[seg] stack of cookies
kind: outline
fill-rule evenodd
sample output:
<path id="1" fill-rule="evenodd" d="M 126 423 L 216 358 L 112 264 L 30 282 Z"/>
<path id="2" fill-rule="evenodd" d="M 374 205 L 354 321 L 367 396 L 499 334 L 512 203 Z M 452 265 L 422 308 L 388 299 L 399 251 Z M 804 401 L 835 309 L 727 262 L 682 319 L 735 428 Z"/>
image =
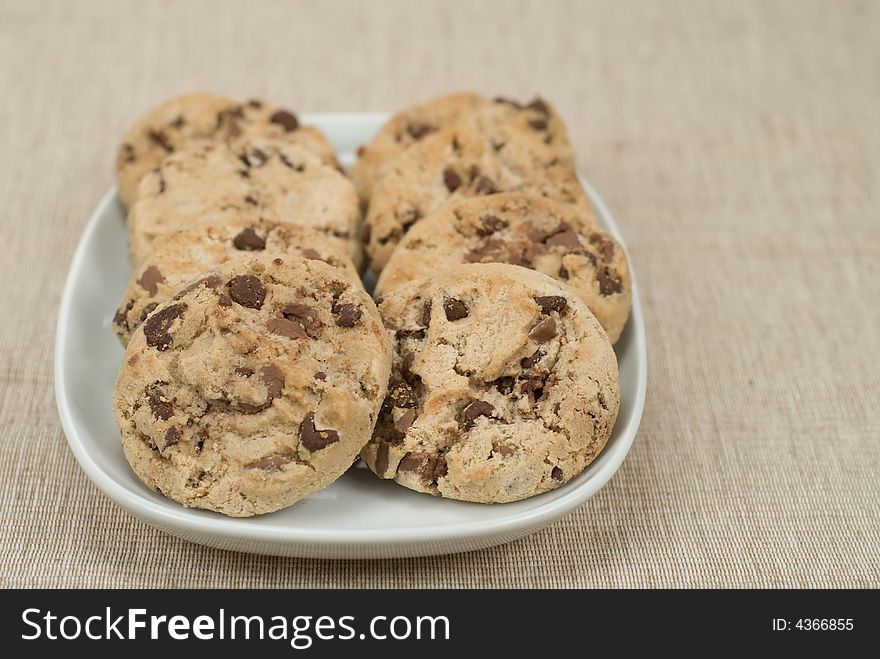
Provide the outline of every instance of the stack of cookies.
<path id="1" fill-rule="evenodd" d="M 619 400 L 617 364 L 613 349 L 629 313 L 630 285 L 625 255 L 615 240 L 598 226 L 576 175 L 564 123 L 546 102 L 519 103 L 459 93 L 412 107 L 393 117 L 360 153 L 349 180 L 341 170 L 329 142 L 317 128 L 301 125 L 294 113 L 262 100 L 239 102 L 206 93 L 172 99 L 148 114 L 127 134 L 116 159 L 119 197 L 128 210 L 129 258 L 134 270 L 112 325 L 127 350 L 116 383 L 114 406 L 126 457 L 143 482 L 178 503 L 245 517 L 281 509 L 334 481 L 361 456 L 375 474 L 415 490 L 456 499 L 489 503 L 514 501 L 552 489 L 577 476 L 601 452 L 616 419 Z M 367 263 L 378 276 L 375 304 L 359 279 Z"/>

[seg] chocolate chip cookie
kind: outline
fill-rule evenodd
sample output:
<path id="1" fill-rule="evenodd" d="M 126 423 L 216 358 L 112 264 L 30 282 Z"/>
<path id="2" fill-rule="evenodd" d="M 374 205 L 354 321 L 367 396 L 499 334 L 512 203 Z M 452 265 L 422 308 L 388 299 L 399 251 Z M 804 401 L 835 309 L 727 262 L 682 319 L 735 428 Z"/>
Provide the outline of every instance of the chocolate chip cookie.
<path id="1" fill-rule="evenodd" d="M 348 468 L 369 439 L 390 378 L 390 348 L 375 306 L 361 286 L 339 270 L 319 260 L 288 257 L 237 259 L 195 280 L 157 308 L 134 333 L 126 351 L 115 387 L 113 404 L 126 458 L 142 482 L 183 505 L 240 517 L 276 511 L 328 485 Z"/>
<path id="2" fill-rule="evenodd" d="M 349 258 L 339 253 L 321 233 L 291 224 L 267 221 L 232 220 L 227 222 L 200 225 L 196 228 L 158 236 L 154 241 L 152 254 L 132 275 L 113 320 L 113 328 L 123 345 L 127 345 L 132 333 L 158 305 L 169 299 L 185 284 L 202 273 L 220 266 L 230 260 L 257 255 L 274 256 L 290 255 L 324 261 L 356 282 L 360 282 L 359 275 Z"/>
<path id="3" fill-rule="evenodd" d="M 117 155 L 116 164 L 116 176 L 120 199 L 127 207 L 133 203 L 139 182 L 143 176 L 160 165 L 164 158 L 187 146 L 194 140 L 233 141 L 243 137 L 270 137 L 298 145 L 312 152 L 328 165 L 338 167 L 334 151 L 324 134 L 317 127 L 301 125 L 295 114 L 270 102 L 259 99 L 252 99 L 243 103 L 218 95 L 207 93 L 193 93 L 171 99 L 155 108 L 136 123 L 124 138 Z"/>
<path id="4" fill-rule="evenodd" d="M 585 215 L 591 214 L 592 210 L 571 163 L 563 159 L 537 135 L 493 125 L 485 129 L 454 127 L 429 134 L 401 154 L 374 188 L 363 230 L 363 238 L 372 268 L 378 273 L 385 266 L 395 246 L 415 223 L 446 205 L 468 198 L 512 191 L 531 192 L 577 207 Z"/>
<path id="5" fill-rule="evenodd" d="M 394 115 L 382 128 L 370 144 L 358 149 L 358 159 L 350 173 L 363 202 L 369 199 L 376 181 L 381 178 L 396 158 L 410 146 L 430 134 L 446 128 L 469 123 L 484 128 L 492 126 L 536 134 L 564 160 L 572 160 L 571 148 L 563 122 L 549 103 L 540 98 L 522 104 L 505 98 L 488 99 L 471 92 L 464 92 L 439 97 L 410 107 Z"/>
<path id="6" fill-rule="evenodd" d="M 465 200 L 436 212 L 416 224 L 401 241 L 381 275 L 375 293 L 380 295 L 410 280 L 426 276 L 467 263 L 503 262 L 536 270 L 568 284 L 595 315 L 607 332 L 612 343 L 617 341 L 628 317 L 631 299 L 631 283 L 626 257 L 621 247 L 609 233 L 592 224 L 593 217 L 543 197 L 518 193 L 505 193 Z"/>
<path id="7" fill-rule="evenodd" d="M 275 140 L 254 138 L 229 144 L 205 143 L 193 144 L 167 157 L 158 168 L 144 176 L 139 186 L 138 198 L 131 207 L 128 219 L 129 251 L 133 266 L 142 263 L 153 251 L 152 243 L 157 236 L 206 223 L 245 219 L 295 223 L 321 232 L 330 244 L 349 256 L 358 267 L 363 263 L 362 248 L 358 238 L 360 215 L 358 200 L 352 184 L 343 174 L 320 161 L 317 156 L 298 146 Z"/>
<path id="8" fill-rule="evenodd" d="M 393 479 L 410 489 L 456 499 L 488 503 L 515 501 L 556 488 L 580 474 L 598 455 L 609 438 L 619 407 L 618 369 L 614 351 L 598 321 L 571 289 L 539 272 L 505 264 L 469 264 L 435 277 L 414 280 L 386 293 L 378 305 L 393 347 L 392 377 L 373 437 L 360 455 L 380 478 Z"/>

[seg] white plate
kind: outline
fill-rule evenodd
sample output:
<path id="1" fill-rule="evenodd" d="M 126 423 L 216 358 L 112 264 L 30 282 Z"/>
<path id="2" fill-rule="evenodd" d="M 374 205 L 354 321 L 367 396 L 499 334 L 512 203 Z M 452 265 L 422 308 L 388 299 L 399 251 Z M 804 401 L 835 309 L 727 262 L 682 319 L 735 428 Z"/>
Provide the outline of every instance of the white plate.
<path id="1" fill-rule="evenodd" d="M 329 487 L 284 510 L 255 518 L 233 519 L 205 511 L 187 509 L 146 488 L 133 473 L 124 458 L 111 407 L 112 388 L 123 351 L 109 325 L 130 273 L 126 257 L 124 213 L 113 189 L 103 199 L 90 220 L 75 253 L 65 287 L 58 320 L 55 361 L 55 381 L 58 410 L 71 449 L 88 476 L 110 498 L 136 516 L 162 530 L 188 540 L 225 549 L 277 555 L 331 558 L 374 558 L 431 555 L 479 549 L 518 539 L 564 516 L 600 489 L 613 476 L 631 447 L 642 414 L 646 385 L 646 347 L 642 311 L 634 274 L 632 314 L 616 348 L 620 365 L 621 407 L 613 435 L 599 458 L 580 476 L 557 490 L 523 501 L 500 505 L 481 505 L 441 499 L 411 491 L 392 482 L 377 479 L 366 469 L 353 469 Z M 303 117 L 324 130 L 346 166 L 352 164 L 357 146 L 367 142 L 387 117 L 379 114 L 328 114 Z M 602 224 L 622 241 L 612 217 L 594 190 L 583 180 Z"/>

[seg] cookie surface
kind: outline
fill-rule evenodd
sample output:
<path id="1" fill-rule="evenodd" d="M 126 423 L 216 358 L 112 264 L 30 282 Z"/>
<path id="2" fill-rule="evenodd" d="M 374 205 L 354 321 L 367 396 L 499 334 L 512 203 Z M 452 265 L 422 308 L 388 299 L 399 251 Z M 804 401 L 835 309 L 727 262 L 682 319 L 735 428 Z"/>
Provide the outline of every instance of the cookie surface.
<path id="1" fill-rule="evenodd" d="M 201 224 L 198 228 L 161 235 L 155 239 L 153 253 L 133 272 L 113 321 L 113 328 L 123 345 L 127 345 L 132 333 L 157 306 L 172 297 L 179 288 L 202 273 L 220 266 L 231 260 L 257 255 L 270 257 L 289 255 L 324 261 L 359 283 L 359 274 L 348 257 L 339 253 L 323 234 L 296 225 L 259 220 L 255 221 L 237 219 L 213 224 Z"/>
<path id="2" fill-rule="evenodd" d="M 191 145 L 166 158 L 161 166 L 147 174 L 141 181 L 137 199 L 130 209 L 127 225 L 129 240 L 130 259 L 133 265 L 141 264 L 153 251 L 152 243 L 157 236 L 198 225 L 240 219 L 296 223 L 322 233 L 333 246 L 348 255 L 359 268 L 363 261 L 362 248 L 358 238 L 360 215 L 358 200 L 352 184 L 343 174 L 322 162 L 310 152 L 298 146 L 268 139 L 240 140 L 232 145 L 205 142 Z"/>
<path id="3" fill-rule="evenodd" d="M 362 234 L 371 265 L 377 273 L 385 266 L 395 246 L 416 222 L 445 206 L 467 198 L 514 191 L 529 192 L 579 207 L 586 214 L 592 214 L 592 210 L 571 163 L 563 159 L 538 136 L 522 131 L 492 126 L 481 130 L 457 127 L 431 133 L 400 155 L 386 174 L 378 181 L 371 198 Z"/>
<path id="4" fill-rule="evenodd" d="M 392 380 L 372 439 L 360 455 L 379 477 L 393 479 L 410 489 L 456 499 L 488 503 L 515 501 L 553 489 L 577 476 L 601 451 L 611 433 L 620 403 L 616 356 L 601 325 L 571 290 L 539 272 L 504 264 L 470 264 L 433 278 L 412 281 L 387 293 L 378 305 L 393 347 Z"/>
<path id="5" fill-rule="evenodd" d="M 479 127 L 494 126 L 534 133 L 550 146 L 564 159 L 571 160 L 571 148 L 564 124 L 550 104 L 538 97 L 525 104 L 502 98 L 491 100 L 469 91 L 442 96 L 409 107 L 393 116 L 380 130 L 371 142 L 358 150 L 358 158 L 350 173 L 362 201 L 368 201 L 376 182 L 390 167 L 394 160 L 410 146 L 430 134 L 456 125 L 471 123 Z"/>
<path id="6" fill-rule="evenodd" d="M 567 284 L 597 317 L 613 344 L 617 341 L 628 317 L 631 300 L 631 282 L 626 257 L 621 247 L 609 233 L 591 224 L 593 216 L 542 197 L 517 193 L 506 193 L 465 200 L 436 212 L 415 224 L 398 245 L 377 283 L 375 294 L 379 296 L 410 280 L 428 276 L 467 263 L 508 263 L 536 270 Z"/>
<path id="7" fill-rule="evenodd" d="M 126 351 L 114 391 L 114 409 L 126 457 L 139 478 L 148 486 L 189 507 L 209 509 L 232 516 L 246 516 L 276 511 L 329 484 L 348 469 L 368 439 L 386 390 L 390 369 L 390 349 L 374 304 L 361 286 L 322 261 L 282 257 L 234 261 L 198 279 L 160 307 L 135 331 Z"/>
<path id="8" fill-rule="evenodd" d="M 328 165 L 338 167 L 334 151 L 324 134 L 314 126 L 302 126 L 294 113 L 261 99 L 252 99 L 243 103 L 219 95 L 207 93 L 191 93 L 171 99 L 156 107 L 137 122 L 125 136 L 117 154 L 116 165 L 116 176 L 120 199 L 127 208 L 135 199 L 138 185 L 143 176 L 160 165 L 165 157 L 187 146 L 194 140 L 228 141 L 251 137 L 270 137 L 298 145 L 312 152 Z"/>

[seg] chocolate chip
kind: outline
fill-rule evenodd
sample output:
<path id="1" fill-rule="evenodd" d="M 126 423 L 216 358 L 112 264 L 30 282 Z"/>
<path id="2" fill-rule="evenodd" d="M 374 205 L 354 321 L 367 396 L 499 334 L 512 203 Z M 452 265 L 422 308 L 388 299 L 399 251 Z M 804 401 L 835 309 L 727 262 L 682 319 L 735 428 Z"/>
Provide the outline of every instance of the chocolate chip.
<path id="1" fill-rule="evenodd" d="M 591 244 L 597 246 L 600 254 L 605 261 L 610 261 L 613 259 L 615 247 L 613 241 L 609 238 L 597 233 L 591 235 L 589 240 Z"/>
<path id="2" fill-rule="evenodd" d="M 434 483 L 440 478 L 446 475 L 448 471 L 448 467 L 446 459 L 443 455 L 435 456 L 418 453 L 409 453 L 399 463 L 398 468 L 400 471 L 417 473 L 429 483 Z"/>
<path id="3" fill-rule="evenodd" d="M 135 302 L 131 300 L 123 307 L 121 306 L 115 313 L 113 323 L 128 330 L 129 326 L 127 316 L 133 307 Z"/>
<path id="4" fill-rule="evenodd" d="M 281 125 L 287 132 L 295 131 L 299 126 L 298 118 L 292 113 L 285 110 L 279 110 L 270 117 L 270 122 Z"/>
<path id="5" fill-rule="evenodd" d="M 148 395 L 148 403 L 153 416 L 158 419 L 167 420 L 173 415 L 173 407 L 170 402 L 162 400 L 162 397 L 160 393 L 156 391 L 151 391 Z"/>
<path id="6" fill-rule="evenodd" d="M 336 318 L 336 324 L 338 327 L 351 328 L 358 324 L 362 316 L 362 310 L 358 305 L 349 303 L 337 303 L 333 305 L 332 311 Z"/>
<path id="7" fill-rule="evenodd" d="M 275 453 L 252 462 L 244 466 L 249 469 L 258 469 L 268 471 L 279 471 L 287 464 L 291 463 L 293 459 L 291 456 Z"/>
<path id="8" fill-rule="evenodd" d="M 533 129 L 537 131 L 543 131 L 547 129 L 548 125 L 546 119 L 533 119 L 528 122 L 528 125 Z"/>
<path id="9" fill-rule="evenodd" d="M 561 279 L 565 280 L 569 280 L 570 276 L 570 274 L 566 267 L 563 264 L 558 271 L 558 275 Z"/>
<path id="10" fill-rule="evenodd" d="M 425 338 L 426 333 L 424 328 L 419 329 L 402 329 L 396 330 L 395 335 L 396 339 L 402 339 L 409 338 L 416 339 L 420 340 Z"/>
<path id="11" fill-rule="evenodd" d="M 465 261 L 470 263 L 489 262 L 493 262 L 503 260 L 502 251 L 505 251 L 507 246 L 503 241 L 492 239 L 484 240 L 483 244 L 467 252 L 464 256 Z"/>
<path id="12" fill-rule="evenodd" d="M 151 265 L 143 271 L 143 272 L 137 283 L 152 296 L 156 295 L 157 291 L 157 285 L 164 282 L 165 280 L 161 272 L 155 265 Z"/>
<path id="13" fill-rule="evenodd" d="M 508 223 L 504 220 L 494 215 L 488 214 L 482 216 L 480 219 L 481 227 L 476 229 L 477 235 L 484 237 L 488 236 L 508 226 Z"/>
<path id="14" fill-rule="evenodd" d="M 390 443 L 389 442 L 379 440 L 377 444 L 376 458 L 374 468 L 376 473 L 379 477 L 384 478 L 384 475 L 388 467 Z"/>
<path id="15" fill-rule="evenodd" d="M 405 408 L 415 408 L 418 404 L 418 399 L 415 391 L 408 383 L 399 381 L 391 384 L 385 401 L 388 407 Z"/>
<path id="16" fill-rule="evenodd" d="M 237 234 L 233 240 L 233 244 L 236 249 L 244 251 L 257 251 L 265 249 L 266 242 L 253 228 L 247 227 Z"/>
<path id="17" fill-rule="evenodd" d="M 260 368 L 260 378 L 262 383 L 266 386 L 267 392 L 267 405 L 280 395 L 283 389 L 284 383 L 284 375 L 281 369 L 275 364 L 270 364 Z"/>
<path id="18" fill-rule="evenodd" d="M 361 229 L 361 241 L 366 244 L 370 242 L 371 234 L 371 225 L 368 223 L 364 223 Z"/>
<path id="19" fill-rule="evenodd" d="M 493 444 L 493 452 L 498 453 L 503 456 L 507 457 L 514 454 L 516 451 L 514 447 L 508 444 L 504 443 L 499 443 L 497 444 Z"/>
<path id="20" fill-rule="evenodd" d="M 522 383 L 520 390 L 523 395 L 531 395 L 534 401 L 539 400 L 543 395 L 545 384 L 545 380 L 540 378 L 531 378 Z"/>
<path id="21" fill-rule="evenodd" d="M 536 97 L 526 106 L 528 109 L 535 110 L 545 115 L 549 115 L 549 108 L 545 102 L 539 97 Z"/>
<path id="22" fill-rule="evenodd" d="M 150 130 L 148 133 L 148 137 L 150 141 L 159 146 L 168 153 L 175 151 L 173 145 L 169 142 L 166 134 L 160 130 Z"/>
<path id="23" fill-rule="evenodd" d="M 567 299 L 562 296 L 539 296 L 535 298 L 535 302 L 541 307 L 542 313 L 550 315 L 549 314 L 554 311 L 560 313 L 560 314 L 564 312 L 567 306 Z"/>
<path id="24" fill-rule="evenodd" d="M 234 367 L 234 374 L 244 377 L 249 377 L 253 375 L 253 371 L 246 367 Z"/>
<path id="25" fill-rule="evenodd" d="M 228 284 L 231 299 L 242 306 L 254 309 L 260 309 L 265 299 L 266 291 L 262 283 L 256 276 L 250 275 L 239 275 L 230 280 Z"/>
<path id="26" fill-rule="evenodd" d="M 292 302 L 285 305 L 281 308 L 281 312 L 286 319 L 298 322 L 309 335 L 314 338 L 322 328 L 322 324 L 318 318 L 317 313 L 313 308 L 305 304 L 296 302 Z"/>
<path id="27" fill-rule="evenodd" d="M 172 299 L 177 300 L 194 291 L 201 287 L 209 288 L 211 289 L 216 288 L 222 284 L 221 278 L 217 274 L 212 274 L 195 281 L 181 289 L 176 293 Z"/>
<path id="28" fill-rule="evenodd" d="M 432 306 L 432 302 L 429 298 L 425 303 L 423 307 L 421 318 L 421 324 L 426 327 L 428 327 L 430 323 Z"/>
<path id="29" fill-rule="evenodd" d="M 278 157 L 284 165 L 293 170 L 299 172 L 303 172 L 305 169 L 305 164 L 295 163 L 288 158 L 284 153 L 278 153 Z"/>
<path id="30" fill-rule="evenodd" d="M 600 287 L 600 293 L 603 297 L 622 292 L 623 288 L 622 283 L 617 279 L 605 272 L 600 272 L 597 277 Z"/>
<path id="31" fill-rule="evenodd" d="M 453 322 L 468 316 L 469 311 L 464 302 L 455 298 L 444 298 L 444 309 L 447 320 Z"/>
<path id="32" fill-rule="evenodd" d="M 394 422 L 394 427 L 398 432 L 405 433 L 409 427 L 411 427 L 417 417 L 417 411 L 413 408 L 409 408 L 398 420 Z"/>
<path id="33" fill-rule="evenodd" d="M 477 194 L 490 195 L 498 192 L 497 186 L 493 180 L 485 176 L 480 176 L 474 188 Z"/>
<path id="34" fill-rule="evenodd" d="M 161 351 L 168 349 L 172 343 L 172 338 L 169 332 L 174 320 L 180 316 L 187 308 L 186 304 L 180 303 L 170 305 L 150 316 L 143 325 L 147 345 Z"/>
<path id="35" fill-rule="evenodd" d="M 555 480 L 560 482 L 564 480 L 564 475 L 562 469 L 557 466 L 554 466 L 551 472 L 551 477 Z"/>
<path id="36" fill-rule="evenodd" d="M 455 171 L 448 167 L 443 170 L 443 178 L 445 185 L 450 193 L 451 193 L 461 186 L 462 182 L 461 178 Z"/>
<path id="37" fill-rule="evenodd" d="M 530 369 L 536 365 L 545 355 L 544 350 L 538 349 L 529 357 L 522 359 L 520 363 L 523 369 Z"/>
<path id="38" fill-rule="evenodd" d="M 314 379 L 322 381 L 325 381 L 327 377 L 326 373 L 322 371 L 317 371 L 314 375 Z"/>
<path id="39" fill-rule="evenodd" d="M 261 167 L 268 160 L 268 156 L 264 152 L 257 148 L 254 148 L 239 157 L 248 167 Z"/>
<path id="40" fill-rule="evenodd" d="M 145 307 L 142 311 L 139 318 L 139 323 L 142 323 L 158 306 L 158 302 L 152 302 Z"/>
<path id="41" fill-rule="evenodd" d="M 431 125 L 424 122 L 416 121 L 410 121 L 407 126 L 407 131 L 413 139 L 418 140 L 435 129 Z"/>
<path id="42" fill-rule="evenodd" d="M 258 99 L 251 99 L 247 101 L 247 105 L 252 108 L 256 109 L 260 109 L 262 106 L 262 102 Z"/>
<path id="43" fill-rule="evenodd" d="M 225 294 L 221 294 L 218 299 L 218 303 L 220 306 L 227 307 L 231 306 L 232 302 L 231 298 Z"/>
<path id="44" fill-rule="evenodd" d="M 308 336 L 303 328 L 299 323 L 283 318 L 271 318 L 267 324 L 267 330 L 271 333 L 293 339 L 298 338 L 308 338 Z"/>
<path id="45" fill-rule="evenodd" d="M 473 427 L 479 417 L 490 417 L 494 411 L 494 406 L 486 401 L 478 400 L 474 400 L 464 407 L 462 411 L 462 422 L 465 429 L 469 429 Z"/>
<path id="46" fill-rule="evenodd" d="M 244 199 L 246 203 L 256 206 L 259 202 L 256 198 L 250 195 L 246 195 Z"/>
<path id="47" fill-rule="evenodd" d="M 300 425 L 300 437 L 302 445 L 310 452 L 314 452 L 322 449 L 329 445 L 338 441 L 339 437 L 337 431 L 330 429 L 322 430 L 318 430 L 314 423 L 314 414 L 308 413 Z"/>
<path id="48" fill-rule="evenodd" d="M 178 444 L 181 434 L 180 430 L 174 426 L 170 426 L 166 431 L 164 436 L 165 442 L 165 448 Z"/>
<path id="49" fill-rule="evenodd" d="M 494 386 L 501 394 L 506 395 L 510 394 L 513 390 L 515 385 L 515 378 L 507 376 L 499 378 L 494 381 Z"/>
<path id="50" fill-rule="evenodd" d="M 529 333 L 529 338 L 542 343 L 547 341 L 556 336 L 556 321 L 551 317 L 543 319 L 534 326 Z"/>
<path id="51" fill-rule="evenodd" d="M 570 229 L 555 234 L 546 239 L 545 244 L 549 247 L 554 247 L 559 246 L 571 251 L 581 250 L 581 245 L 576 232 Z"/>

